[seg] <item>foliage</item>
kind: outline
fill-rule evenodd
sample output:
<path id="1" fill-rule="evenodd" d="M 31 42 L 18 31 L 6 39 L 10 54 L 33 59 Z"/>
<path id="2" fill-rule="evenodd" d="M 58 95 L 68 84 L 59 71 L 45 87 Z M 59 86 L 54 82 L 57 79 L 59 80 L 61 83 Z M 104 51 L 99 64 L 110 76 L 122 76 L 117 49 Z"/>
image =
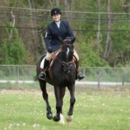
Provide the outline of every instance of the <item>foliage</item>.
<path id="1" fill-rule="evenodd" d="M 24 46 L 19 36 L 18 31 L 16 28 L 12 28 L 11 27 L 11 23 L 6 26 L 11 28 L 8 28 L 5 28 L 5 33 L 4 31 L 5 37 L 3 37 L 2 42 L 0 49 L 0 53 L 2 56 L 2 58 L 0 58 L 0 64 L 24 64 L 26 62 L 27 58 L 27 54 Z M 13 31 L 12 32 L 12 33 L 9 32 Z M 8 36 L 9 38 L 6 37 Z"/>
<path id="2" fill-rule="evenodd" d="M 25 58 L 20 60 L 19 56 L 13 51 L 16 51 L 16 46 L 21 45 L 22 47 L 19 46 L 17 49 L 20 48 L 23 53 L 24 49 L 28 54 L 28 64 L 35 64 L 39 58 L 39 56 L 45 48 L 44 44 L 43 37 L 40 36 L 45 34 L 47 24 L 51 22 L 52 20 L 50 13 L 51 8 L 58 7 L 62 9 L 62 18 L 68 20 L 77 38 L 77 41 L 81 44 L 76 44 L 76 50 L 78 50 L 80 58 L 80 66 L 106 66 L 119 67 L 128 66 L 130 61 L 130 55 L 129 57 L 130 52 L 129 41 L 130 40 L 129 35 L 130 27 L 129 20 L 126 13 L 123 4 L 128 0 L 111 0 L 110 15 L 111 13 L 111 28 L 110 33 L 111 35 L 110 48 L 108 48 L 108 58 L 104 60 L 103 56 L 105 49 L 108 29 L 107 28 L 108 24 L 107 13 L 106 14 L 107 6 L 107 1 L 101 0 L 97 1 L 93 0 L 67 0 L 63 1 L 57 0 L 48 0 L 50 1 L 42 0 L 20 0 L 22 1 L 14 0 L 4 0 L 1 4 L 11 7 L 18 7 L 16 8 L 9 8 L 1 9 L 1 12 L 7 17 L 0 20 L 1 25 L 6 24 L 10 21 L 10 11 L 12 11 L 15 16 L 17 26 L 22 27 L 17 30 L 16 34 L 19 34 L 15 40 L 13 38 L 9 40 L 10 29 L 4 28 L 4 31 L 1 31 L 0 35 L 1 43 L 0 55 L 1 59 L 0 58 L 0 63 L 4 63 L 5 60 L 7 64 L 27 64 L 27 59 Z M 97 38 L 98 32 L 101 34 L 101 40 L 97 45 Z M 99 26 L 99 12 L 97 11 L 101 11 L 100 16 L 100 29 Z M 100 10 L 98 7 L 98 2 L 100 2 Z M 9 50 L 12 51 L 11 55 L 9 54 Z M 40 33 L 39 33 L 41 29 L 43 31 Z M 9 43 L 13 46 L 11 48 Z M 13 33 L 15 30 L 13 28 Z M 10 57 L 8 59 L 8 54 Z M 22 54 L 20 54 L 23 58 Z M 32 9 L 31 11 L 30 6 Z M 4 52 L 6 55 L 5 57 Z M 11 26 L 6 26 L 9 27 Z"/>
<path id="3" fill-rule="evenodd" d="M 82 67 L 86 67 L 84 66 L 91 67 L 97 67 L 95 66 L 99 67 L 104 66 L 109 66 L 106 61 L 100 58 L 100 48 L 98 44 L 96 43 L 95 39 L 92 39 L 92 38 L 88 40 L 90 41 L 86 41 L 89 43 L 83 42 L 81 44 L 80 50 L 81 48 L 80 57 Z"/>
<path id="4" fill-rule="evenodd" d="M 115 30 L 121 30 L 125 33 L 123 33 L 120 31 L 115 31 L 111 33 L 112 43 L 112 50 L 111 48 L 109 59 L 110 59 L 109 62 L 110 63 L 116 64 L 114 66 L 116 65 L 117 67 L 120 63 L 120 65 L 125 66 L 126 63 L 130 61 L 130 57 L 129 56 L 130 52 L 129 39 L 129 31 L 126 30 L 129 28 L 130 28 L 130 25 L 127 20 L 126 23 L 125 23 L 121 25 L 121 24 L 117 22 L 118 23 L 113 23 L 112 27 L 114 31 Z"/>
<path id="5" fill-rule="evenodd" d="M 13 6 L 20 6 L 26 4 L 27 4 L 27 0 L 19 0 L 21 1 L 15 0 L 6 0 L 6 1 L 8 5 Z M 4 1 L 5 1 L 5 0 L 4 0 Z"/>

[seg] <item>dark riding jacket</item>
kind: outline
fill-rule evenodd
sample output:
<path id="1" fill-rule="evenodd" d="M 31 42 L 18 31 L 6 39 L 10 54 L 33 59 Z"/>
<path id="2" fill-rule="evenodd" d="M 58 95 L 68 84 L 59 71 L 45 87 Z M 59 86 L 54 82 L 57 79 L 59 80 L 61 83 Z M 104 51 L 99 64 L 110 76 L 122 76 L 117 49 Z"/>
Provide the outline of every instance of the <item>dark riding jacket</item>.
<path id="1" fill-rule="evenodd" d="M 48 25 L 46 35 L 45 33 L 45 38 L 44 38 L 47 50 L 50 46 L 51 47 L 53 52 L 58 50 L 60 47 L 62 43 L 59 38 L 60 37 L 64 40 L 65 38 L 70 37 L 70 39 L 73 39 L 74 37 L 74 35 L 69 25 L 68 21 L 65 21 L 61 20 L 60 23 L 60 27 L 59 29 L 54 21 Z"/>

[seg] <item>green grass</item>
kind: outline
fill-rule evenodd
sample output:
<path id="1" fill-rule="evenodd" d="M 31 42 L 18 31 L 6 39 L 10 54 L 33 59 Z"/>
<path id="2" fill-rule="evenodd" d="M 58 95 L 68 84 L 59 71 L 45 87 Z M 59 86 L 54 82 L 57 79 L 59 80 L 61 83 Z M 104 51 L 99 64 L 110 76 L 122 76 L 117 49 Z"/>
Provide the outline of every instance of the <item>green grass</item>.
<path id="1" fill-rule="evenodd" d="M 41 91 L 35 90 L 21 90 L 23 91 L 17 90 L 0 90 L 0 130 L 130 130 L 130 93 L 128 92 L 113 92 L 115 91 L 109 92 L 101 91 L 87 90 L 83 92 L 80 91 L 76 92 L 76 102 L 74 111 L 73 120 L 71 123 L 67 123 L 64 125 L 62 125 L 46 118 L 46 108 L 41 95 Z M 68 107 L 69 101 L 69 96 L 68 92 L 67 92 L 64 99 L 64 106 L 63 108 L 64 114 L 65 117 L 67 112 L 69 105 Z M 55 114 L 55 100 L 53 92 L 52 93 L 49 89 L 50 103 L 52 107 L 53 114 Z"/>

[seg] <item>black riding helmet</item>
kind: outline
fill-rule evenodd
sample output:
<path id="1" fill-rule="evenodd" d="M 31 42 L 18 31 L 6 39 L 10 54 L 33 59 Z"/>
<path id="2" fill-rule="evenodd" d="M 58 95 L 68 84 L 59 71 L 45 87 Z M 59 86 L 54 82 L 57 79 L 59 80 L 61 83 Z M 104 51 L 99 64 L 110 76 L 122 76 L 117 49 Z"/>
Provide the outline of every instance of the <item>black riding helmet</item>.
<path id="1" fill-rule="evenodd" d="M 51 11 L 51 16 L 58 14 L 62 14 L 60 9 L 58 8 L 53 8 Z"/>

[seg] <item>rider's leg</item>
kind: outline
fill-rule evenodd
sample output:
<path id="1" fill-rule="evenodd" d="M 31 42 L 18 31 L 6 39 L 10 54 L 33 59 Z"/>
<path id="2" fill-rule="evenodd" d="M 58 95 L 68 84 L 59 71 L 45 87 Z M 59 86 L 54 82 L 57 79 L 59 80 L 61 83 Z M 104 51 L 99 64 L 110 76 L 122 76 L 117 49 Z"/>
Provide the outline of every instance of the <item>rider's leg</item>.
<path id="1" fill-rule="evenodd" d="M 76 62 L 76 72 L 77 74 L 76 79 L 80 80 L 84 78 L 84 77 L 81 73 L 80 71 L 79 73 L 79 57 L 76 51 L 74 49 L 74 56 L 75 56 L 77 61 Z"/>
<path id="2" fill-rule="evenodd" d="M 46 71 L 49 66 L 49 62 L 51 58 L 51 53 L 48 53 L 47 51 L 47 53 L 44 59 L 43 58 L 44 61 L 43 68 L 41 68 L 42 70 L 38 76 L 39 79 L 44 80 L 45 80 L 46 76 Z"/>

